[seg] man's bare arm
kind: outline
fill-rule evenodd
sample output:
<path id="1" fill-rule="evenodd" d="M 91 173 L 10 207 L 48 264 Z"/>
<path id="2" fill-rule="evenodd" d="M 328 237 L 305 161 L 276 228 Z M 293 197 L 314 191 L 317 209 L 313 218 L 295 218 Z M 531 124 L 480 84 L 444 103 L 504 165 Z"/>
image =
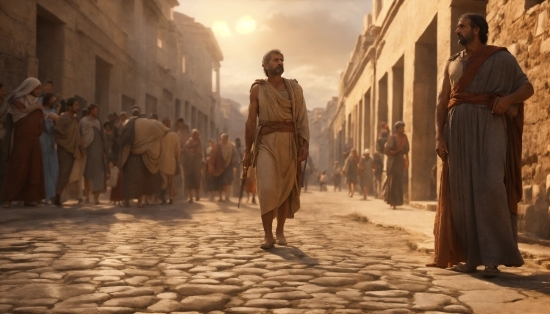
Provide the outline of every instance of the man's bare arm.
<path id="1" fill-rule="evenodd" d="M 501 97 L 497 97 L 493 106 L 492 111 L 495 114 L 501 115 L 505 113 L 508 108 L 513 104 L 518 104 L 523 102 L 530 98 L 534 93 L 533 87 L 529 82 L 520 86 L 514 93 Z"/>
<path id="2" fill-rule="evenodd" d="M 245 150 L 243 160 L 243 166 L 247 167 L 250 166 L 251 160 L 251 149 L 254 139 L 256 128 L 257 120 L 259 105 L 258 99 L 259 93 L 259 87 L 260 86 L 256 85 L 252 87 L 250 94 L 250 100 L 248 116 L 245 126 Z"/>
<path id="3" fill-rule="evenodd" d="M 448 109 L 448 104 L 450 99 L 451 87 L 450 83 L 449 74 L 448 64 L 447 64 L 444 71 L 444 76 L 441 88 L 438 97 L 438 101 L 436 107 L 436 151 L 438 155 L 442 160 L 446 160 L 448 152 L 448 149 L 444 137 L 444 131 L 447 117 Z"/>

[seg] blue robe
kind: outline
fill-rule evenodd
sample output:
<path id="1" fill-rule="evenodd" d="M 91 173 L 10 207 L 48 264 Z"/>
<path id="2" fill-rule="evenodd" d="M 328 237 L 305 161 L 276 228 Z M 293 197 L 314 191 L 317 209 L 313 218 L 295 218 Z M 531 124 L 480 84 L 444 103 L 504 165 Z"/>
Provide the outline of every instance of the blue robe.
<path id="1" fill-rule="evenodd" d="M 46 200 L 49 200 L 56 195 L 56 189 L 58 174 L 58 161 L 55 147 L 54 132 L 54 126 L 53 121 L 49 119 L 45 119 L 44 128 L 45 129 L 40 137 L 44 169 L 45 183 Z M 55 113 L 55 109 L 44 109 L 44 113 Z"/>

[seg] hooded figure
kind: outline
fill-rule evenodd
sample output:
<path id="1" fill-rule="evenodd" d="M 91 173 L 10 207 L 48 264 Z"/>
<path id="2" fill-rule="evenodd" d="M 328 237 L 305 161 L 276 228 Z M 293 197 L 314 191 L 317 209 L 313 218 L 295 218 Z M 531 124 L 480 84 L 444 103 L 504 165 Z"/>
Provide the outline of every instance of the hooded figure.
<path id="1" fill-rule="evenodd" d="M 16 89 L 10 95 L 7 100 L 8 110 L 8 115 L 7 119 L 13 121 L 13 131 L 6 134 L 7 138 L 12 140 L 8 159 L 6 177 L 11 179 L 2 187 L 2 198 L 6 201 L 2 207 L 6 208 L 11 206 L 11 201 L 24 201 L 26 206 L 36 206 L 36 202 L 45 198 L 44 172 L 40 139 L 44 126 L 44 116 L 41 103 L 36 103 L 36 98 L 40 92 L 41 82 L 35 78 L 28 78 Z"/>

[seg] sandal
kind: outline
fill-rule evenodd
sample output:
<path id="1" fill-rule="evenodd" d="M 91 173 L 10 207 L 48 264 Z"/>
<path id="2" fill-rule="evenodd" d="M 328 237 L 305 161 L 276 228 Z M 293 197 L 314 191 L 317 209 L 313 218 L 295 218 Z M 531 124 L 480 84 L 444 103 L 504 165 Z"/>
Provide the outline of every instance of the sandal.
<path id="1" fill-rule="evenodd" d="M 497 276 L 500 272 L 500 271 L 497 266 L 485 266 L 485 268 L 483 272 L 483 277 L 488 278 L 493 278 Z"/>
<path id="2" fill-rule="evenodd" d="M 6 208 L 6 209 L 11 207 L 11 202 L 7 201 L 9 202 L 5 202 L 2 206 L 2 208 Z"/>
<path id="3" fill-rule="evenodd" d="M 467 265 L 462 263 L 454 266 L 449 269 L 456 272 L 465 273 L 473 273 L 477 271 L 476 267 L 467 266 Z"/>
<path id="4" fill-rule="evenodd" d="M 37 202 L 26 202 L 25 201 L 24 206 L 29 207 L 36 207 L 38 205 Z"/>

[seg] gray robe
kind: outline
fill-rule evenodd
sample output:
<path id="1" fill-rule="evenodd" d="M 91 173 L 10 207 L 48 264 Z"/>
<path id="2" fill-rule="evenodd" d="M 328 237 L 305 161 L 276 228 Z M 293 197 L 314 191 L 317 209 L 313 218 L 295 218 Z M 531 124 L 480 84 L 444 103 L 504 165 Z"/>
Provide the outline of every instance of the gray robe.
<path id="1" fill-rule="evenodd" d="M 504 180 L 505 176 L 507 141 L 505 116 L 494 115 L 488 106 L 464 103 L 451 108 L 448 113 L 445 134 L 449 152 L 448 160 L 452 216 L 455 228 L 463 250 L 467 265 L 474 266 L 482 265 L 491 266 L 502 265 L 521 266 L 523 261 L 515 240 L 513 227 L 516 222 L 517 215 L 509 211 Z M 501 51 L 489 57 L 481 67 L 474 80 L 464 92 L 478 94 L 489 94 L 500 93 L 507 95 L 515 91 L 522 85 L 529 82 L 516 60 L 509 52 Z M 452 86 L 456 85 L 463 72 L 463 60 L 461 56 L 449 62 L 449 73 Z"/>

